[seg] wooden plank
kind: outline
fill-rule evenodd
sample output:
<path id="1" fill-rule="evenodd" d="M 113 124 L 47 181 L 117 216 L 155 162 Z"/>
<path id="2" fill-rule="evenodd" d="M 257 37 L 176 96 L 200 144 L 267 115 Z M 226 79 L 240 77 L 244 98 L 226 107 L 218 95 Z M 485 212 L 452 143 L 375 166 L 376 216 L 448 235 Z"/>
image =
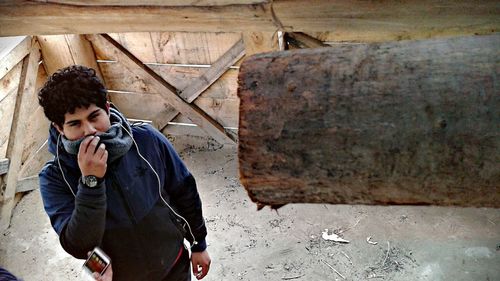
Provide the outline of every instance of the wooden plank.
<path id="1" fill-rule="evenodd" d="M 345 0 L 276 0 L 251 3 L 234 1 L 232 5 L 217 5 L 216 3 L 200 2 L 207 5 L 190 5 L 174 6 L 167 2 L 156 5 L 136 2 L 121 2 L 111 5 L 103 1 L 90 6 L 71 3 L 47 3 L 40 1 L 3 1 L 0 5 L 0 36 L 18 35 L 63 34 L 88 34 L 118 32 L 159 31 L 218 32 L 274 31 L 279 30 L 294 32 L 318 32 L 331 31 L 349 38 L 361 33 L 363 38 L 374 38 L 382 36 L 386 40 L 395 36 L 404 36 L 415 39 L 441 35 L 447 36 L 480 33 L 490 33 L 498 31 L 499 23 L 499 7 L 497 1 L 480 0 L 476 1 L 454 0 L 357 1 Z"/>
<path id="2" fill-rule="evenodd" d="M 190 1 L 182 0 L 141 0 L 140 2 L 136 1 L 110 0 L 86 0 L 82 1 L 74 0 L 52 0 L 51 3 L 65 4 L 68 5 L 91 6 L 113 5 L 120 6 L 146 6 L 150 5 L 157 6 L 219 6 L 241 4 L 252 4 L 267 3 L 269 0 L 194 0 Z"/>
<path id="3" fill-rule="evenodd" d="M 173 64 L 190 64 L 201 65 L 212 64 L 225 54 L 227 50 L 239 41 L 241 37 L 240 33 L 191 32 L 143 32 L 133 33 L 113 33 L 109 34 L 112 38 L 129 51 L 136 57 L 144 63 Z M 111 54 L 107 53 L 105 49 L 97 55 L 99 60 L 114 60 Z"/>
<path id="4" fill-rule="evenodd" d="M 160 94 L 150 94 L 127 92 L 109 92 L 110 98 L 120 111 L 129 118 L 149 120 L 152 120 L 153 126 L 160 129 L 162 125 L 160 125 L 158 120 L 166 120 L 164 119 L 172 120 L 178 113 L 178 111 L 171 107 Z M 136 106 L 140 103 L 140 107 Z M 172 110 L 164 110 L 169 108 Z"/>
<path id="5" fill-rule="evenodd" d="M 111 37 L 140 60 L 145 63 L 152 62 L 157 62 L 155 56 L 155 49 L 152 42 L 151 33 L 147 32 L 130 32 L 128 33 L 119 33 L 107 34 Z"/>
<path id="6" fill-rule="evenodd" d="M 103 81 L 103 77 L 98 66 L 94 52 L 91 43 L 82 35 L 69 34 L 64 36 L 66 40 L 71 56 L 73 60 L 74 64 L 87 66 L 96 70 L 96 75 Z"/>
<path id="7" fill-rule="evenodd" d="M 117 107 L 127 116 L 134 118 L 156 120 L 154 123 L 157 128 L 163 128 L 168 121 L 173 120 L 165 112 L 161 110 L 165 105 L 158 93 L 141 91 L 154 91 L 146 83 L 139 78 L 135 80 L 135 76 L 117 63 L 101 63 L 101 67 L 107 83 L 111 87 L 110 98 Z M 194 102 L 199 107 L 214 119 L 219 121 L 224 126 L 232 126 L 237 127 L 238 121 L 238 111 L 239 101 L 236 94 L 238 69 L 230 69 L 224 74 L 198 97 Z M 193 81 L 195 75 L 202 75 L 194 68 L 177 67 L 178 77 L 182 77 L 183 74 L 188 74 L 188 81 Z M 163 67 L 154 67 L 155 72 L 160 73 L 164 77 Z M 160 112 L 165 115 L 159 116 L 154 115 Z M 144 106 L 138 107 L 134 105 L 143 104 Z M 185 69 L 188 73 L 181 73 Z M 113 92 L 117 90 L 122 90 L 118 92 Z"/>
<path id="8" fill-rule="evenodd" d="M 191 103 L 194 100 L 204 91 L 209 87 L 217 80 L 235 63 L 242 58 L 245 54 L 245 46 L 242 39 L 240 40 L 234 45 L 221 57 L 208 69 L 191 84 L 183 88 L 178 89 L 180 96 L 185 100 Z"/>
<path id="9" fill-rule="evenodd" d="M 182 64 L 205 64 L 212 65 L 230 49 L 235 44 L 241 39 L 241 33 L 227 33 L 205 32 L 151 32 L 151 38 L 155 51 L 155 61 L 159 63 Z"/>
<path id="10" fill-rule="evenodd" d="M 245 45 L 245 51 L 247 57 L 254 54 L 275 51 L 279 51 L 279 45 L 278 40 L 277 33 L 273 32 L 242 32 Z"/>
<path id="11" fill-rule="evenodd" d="M 122 67 L 120 63 L 114 62 L 100 62 L 99 66 L 102 71 L 107 88 L 111 90 L 141 93 L 155 93 L 147 83 L 138 76 L 127 69 Z M 180 67 L 160 65 L 148 65 L 148 66 L 170 84 L 176 88 L 184 87 L 199 76 L 203 69 L 190 67 Z M 96 51 L 99 52 L 101 48 L 96 45 Z"/>
<path id="12" fill-rule="evenodd" d="M 39 180 L 38 175 L 34 175 L 36 176 L 32 176 L 24 178 L 19 179 L 19 180 L 16 187 L 16 193 L 26 192 L 34 190 L 39 188 Z"/>
<path id="13" fill-rule="evenodd" d="M 7 155 L 11 162 L 9 172 L 6 176 L 6 189 L 2 191 L 2 203 L 0 211 L 0 230 L 5 230 L 9 225 L 13 207 L 17 183 L 19 167 L 21 166 L 21 161 L 23 146 L 23 141 L 26 130 L 26 121 L 30 113 L 26 110 L 27 106 L 32 100 L 36 100 L 35 86 L 40 58 L 40 45 L 34 41 L 31 48 L 29 56 L 24 59 L 22 72 L 17 97 L 13 122 L 11 129 L 10 138 L 7 150 Z"/>
<path id="14" fill-rule="evenodd" d="M 95 69 L 97 76 L 103 79 L 103 77 L 97 64 L 94 52 L 91 45 L 84 36 L 78 35 L 51 35 L 47 36 L 37 36 L 41 46 L 43 62 L 48 75 L 50 75 L 62 68 L 73 65 L 83 65 Z"/>
<path id="15" fill-rule="evenodd" d="M 21 162 L 23 166 L 27 163 L 28 159 L 32 158 L 37 151 L 40 146 L 47 141 L 47 135 L 49 131 L 50 121 L 48 121 L 44 114 L 42 106 L 37 106 L 36 110 L 30 111 L 30 115 L 26 122 L 26 132 L 23 144 L 23 149 L 22 158 Z"/>
<path id="16" fill-rule="evenodd" d="M 2 47 L 2 55 L 0 58 L 0 79 L 2 78 L 10 71 L 28 54 L 30 49 L 31 39 L 29 36 L 19 37 L 1 39 Z M 15 47 L 11 48 L 14 43 Z"/>
<path id="17" fill-rule="evenodd" d="M 206 133 L 197 126 L 193 124 L 193 126 L 184 124 L 169 123 L 161 132 L 165 135 L 168 136 L 188 136 L 205 137 L 209 137 Z M 236 139 L 238 134 L 236 129 L 232 128 L 226 128 L 226 131 L 230 134 L 232 134 Z"/>
<path id="18" fill-rule="evenodd" d="M 52 35 L 48 36 L 37 36 L 37 39 L 40 44 L 41 48 L 42 56 L 44 65 L 48 75 L 51 75 L 59 69 L 67 66 L 74 65 L 75 63 L 68 45 L 66 39 L 64 35 Z"/>
<path id="19" fill-rule="evenodd" d="M 6 174 L 8 171 L 9 167 L 9 163 L 10 163 L 9 159 L 5 158 L 1 159 L 0 160 L 0 175 Z"/>
<path id="20" fill-rule="evenodd" d="M 178 94 L 185 100 L 190 103 L 196 99 L 204 91 L 208 88 L 224 74 L 230 67 L 244 56 L 245 52 L 245 47 L 242 39 L 240 40 L 234 45 L 207 70 L 206 70 L 190 84 L 183 88 L 178 88 Z M 159 128 L 163 128 L 174 118 L 162 118 L 166 114 L 162 111 L 152 119 L 155 123 L 159 124 Z M 220 108 L 222 103 L 222 102 L 215 103 L 210 103 Z M 216 118 L 214 119 L 218 122 L 222 124 L 221 121 Z M 214 117 L 212 114 L 208 113 L 209 117 Z"/>
<path id="21" fill-rule="evenodd" d="M 13 116 L 15 111 L 16 97 L 18 91 L 19 81 L 21 76 L 22 64 L 22 60 L 5 76 L 0 80 L 0 85 L 1 89 L 0 94 L 0 158 L 4 158 L 8 156 L 6 156 Z"/>
<path id="22" fill-rule="evenodd" d="M 47 146 L 47 142 L 43 142 L 39 147 L 34 149 L 34 151 L 26 161 L 22 165 L 18 174 L 18 178 L 23 178 L 32 176 L 37 175 L 43 167 L 49 160 L 53 159 L 53 155 L 49 152 Z"/>
<path id="23" fill-rule="evenodd" d="M 197 107 L 186 102 L 174 92 L 177 90 L 171 85 L 166 82 L 157 74 L 132 55 L 131 53 L 126 50 L 110 37 L 106 35 L 102 35 L 98 36 L 88 36 L 94 45 L 100 44 L 113 51 L 115 56 L 119 58 L 120 63 L 134 73 L 147 81 L 151 86 L 155 88 L 166 101 L 177 110 L 191 119 L 194 123 L 198 125 L 217 141 L 223 143 L 234 141 L 224 130 L 218 123 Z"/>
<path id="24" fill-rule="evenodd" d="M 330 48 L 309 49 L 258 55 L 246 60 L 241 67 L 239 77 L 240 116 L 239 133 L 239 163 L 241 180 L 252 200 L 264 204 L 277 205 L 295 202 L 350 204 L 424 204 L 487 207 L 500 207 L 500 81 L 498 75 L 500 68 L 500 35 L 495 35 L 368 45 L 353 44 Z"/>

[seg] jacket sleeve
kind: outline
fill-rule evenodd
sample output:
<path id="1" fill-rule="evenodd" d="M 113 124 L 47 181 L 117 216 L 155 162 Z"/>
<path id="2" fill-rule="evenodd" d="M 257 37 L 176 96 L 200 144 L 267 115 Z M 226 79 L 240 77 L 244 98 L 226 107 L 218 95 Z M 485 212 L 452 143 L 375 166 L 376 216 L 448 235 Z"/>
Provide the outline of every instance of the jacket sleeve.
<path id="1" fill-rule="evenodd" d="M 169 196 L 171 202 L 179 213 L 182 216 L 187 220 L 197 243 L 190 249 L 194 252 L 201 252 L 205 250 L 207 246 L 205 238 L 206 238 L 207 232 L 202 212 L 202 203 L 198 192 L 196 183 L 194 178 L 180 158 L 173 147 L 164 135 L 152 128 L 153 133 L 158 141 L 160 152 L 164 161 L 167 175 L 164 188 Z M 187 232 L 185 238 L 191 243 L 193 243 L 193 238 L 189 232 L 189 228 L 186 227 Z"/>
<path id="2" fill-rule="evenodd" d="M 63 181 L 61 172 L 53 165 L 47 165 L 39 174 L 41 193 L 45 210 L 49 217 L 52 225 L 59 236 L 60 242 L 65 251 L 77 258 L 84 259 L 87 257 L 87 252 L 100 244 L 104 233 L 106 213 L 106 201 L 105 184 L 103 181 L 98 188 L 92 189 L 85 187 L 79 180 L 75 198 L 71 192 L 68 185 Z"/>

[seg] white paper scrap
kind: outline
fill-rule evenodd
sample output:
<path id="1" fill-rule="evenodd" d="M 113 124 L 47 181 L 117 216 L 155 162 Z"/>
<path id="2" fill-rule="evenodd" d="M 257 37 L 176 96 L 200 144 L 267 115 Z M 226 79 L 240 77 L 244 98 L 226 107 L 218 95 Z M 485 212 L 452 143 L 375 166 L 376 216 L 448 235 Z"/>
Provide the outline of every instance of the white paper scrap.
<path id="1" fill-rule="evenodd" d="M 324 240 L 328 240 L 337 242 L 342 243 L 350 243 L 349 241 L 342 238 L 336 234 L 335 233 L 329 234 L 328 233 L 328 229 L 325 229 L 324 233 L 323 231 L 322 233 L 322 237 Z"/>

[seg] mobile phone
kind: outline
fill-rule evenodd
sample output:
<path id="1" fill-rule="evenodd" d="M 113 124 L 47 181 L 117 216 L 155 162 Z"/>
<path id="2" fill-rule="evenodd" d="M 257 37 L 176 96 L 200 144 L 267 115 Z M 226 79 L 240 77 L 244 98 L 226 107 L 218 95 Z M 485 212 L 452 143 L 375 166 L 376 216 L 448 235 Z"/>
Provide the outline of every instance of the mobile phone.
<path id="1" fill-rule="evenodd" d="M 110 257 L 105 254 L 103 250 L 98 247 L 95 247 L 83 266 L 86 272 L 92 275 L 95 272 L 99 273 L 100 275 L 104 274 L 104 273 L 110 264 L 111 262 Z"/>

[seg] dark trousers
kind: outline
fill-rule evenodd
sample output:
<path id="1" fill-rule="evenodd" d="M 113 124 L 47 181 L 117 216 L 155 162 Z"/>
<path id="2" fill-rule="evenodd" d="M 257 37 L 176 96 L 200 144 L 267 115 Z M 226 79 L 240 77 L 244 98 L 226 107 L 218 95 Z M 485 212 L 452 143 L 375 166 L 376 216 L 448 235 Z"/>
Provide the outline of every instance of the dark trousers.
<path id="1" fill-rule="evenodd" d="M 183 251 L 179 259 L 169 273 L 162 281 L 190 281 L 191 279 L 191 262 L 189 257 L 189 253 L 187 250 L 183 249 Z"/>

